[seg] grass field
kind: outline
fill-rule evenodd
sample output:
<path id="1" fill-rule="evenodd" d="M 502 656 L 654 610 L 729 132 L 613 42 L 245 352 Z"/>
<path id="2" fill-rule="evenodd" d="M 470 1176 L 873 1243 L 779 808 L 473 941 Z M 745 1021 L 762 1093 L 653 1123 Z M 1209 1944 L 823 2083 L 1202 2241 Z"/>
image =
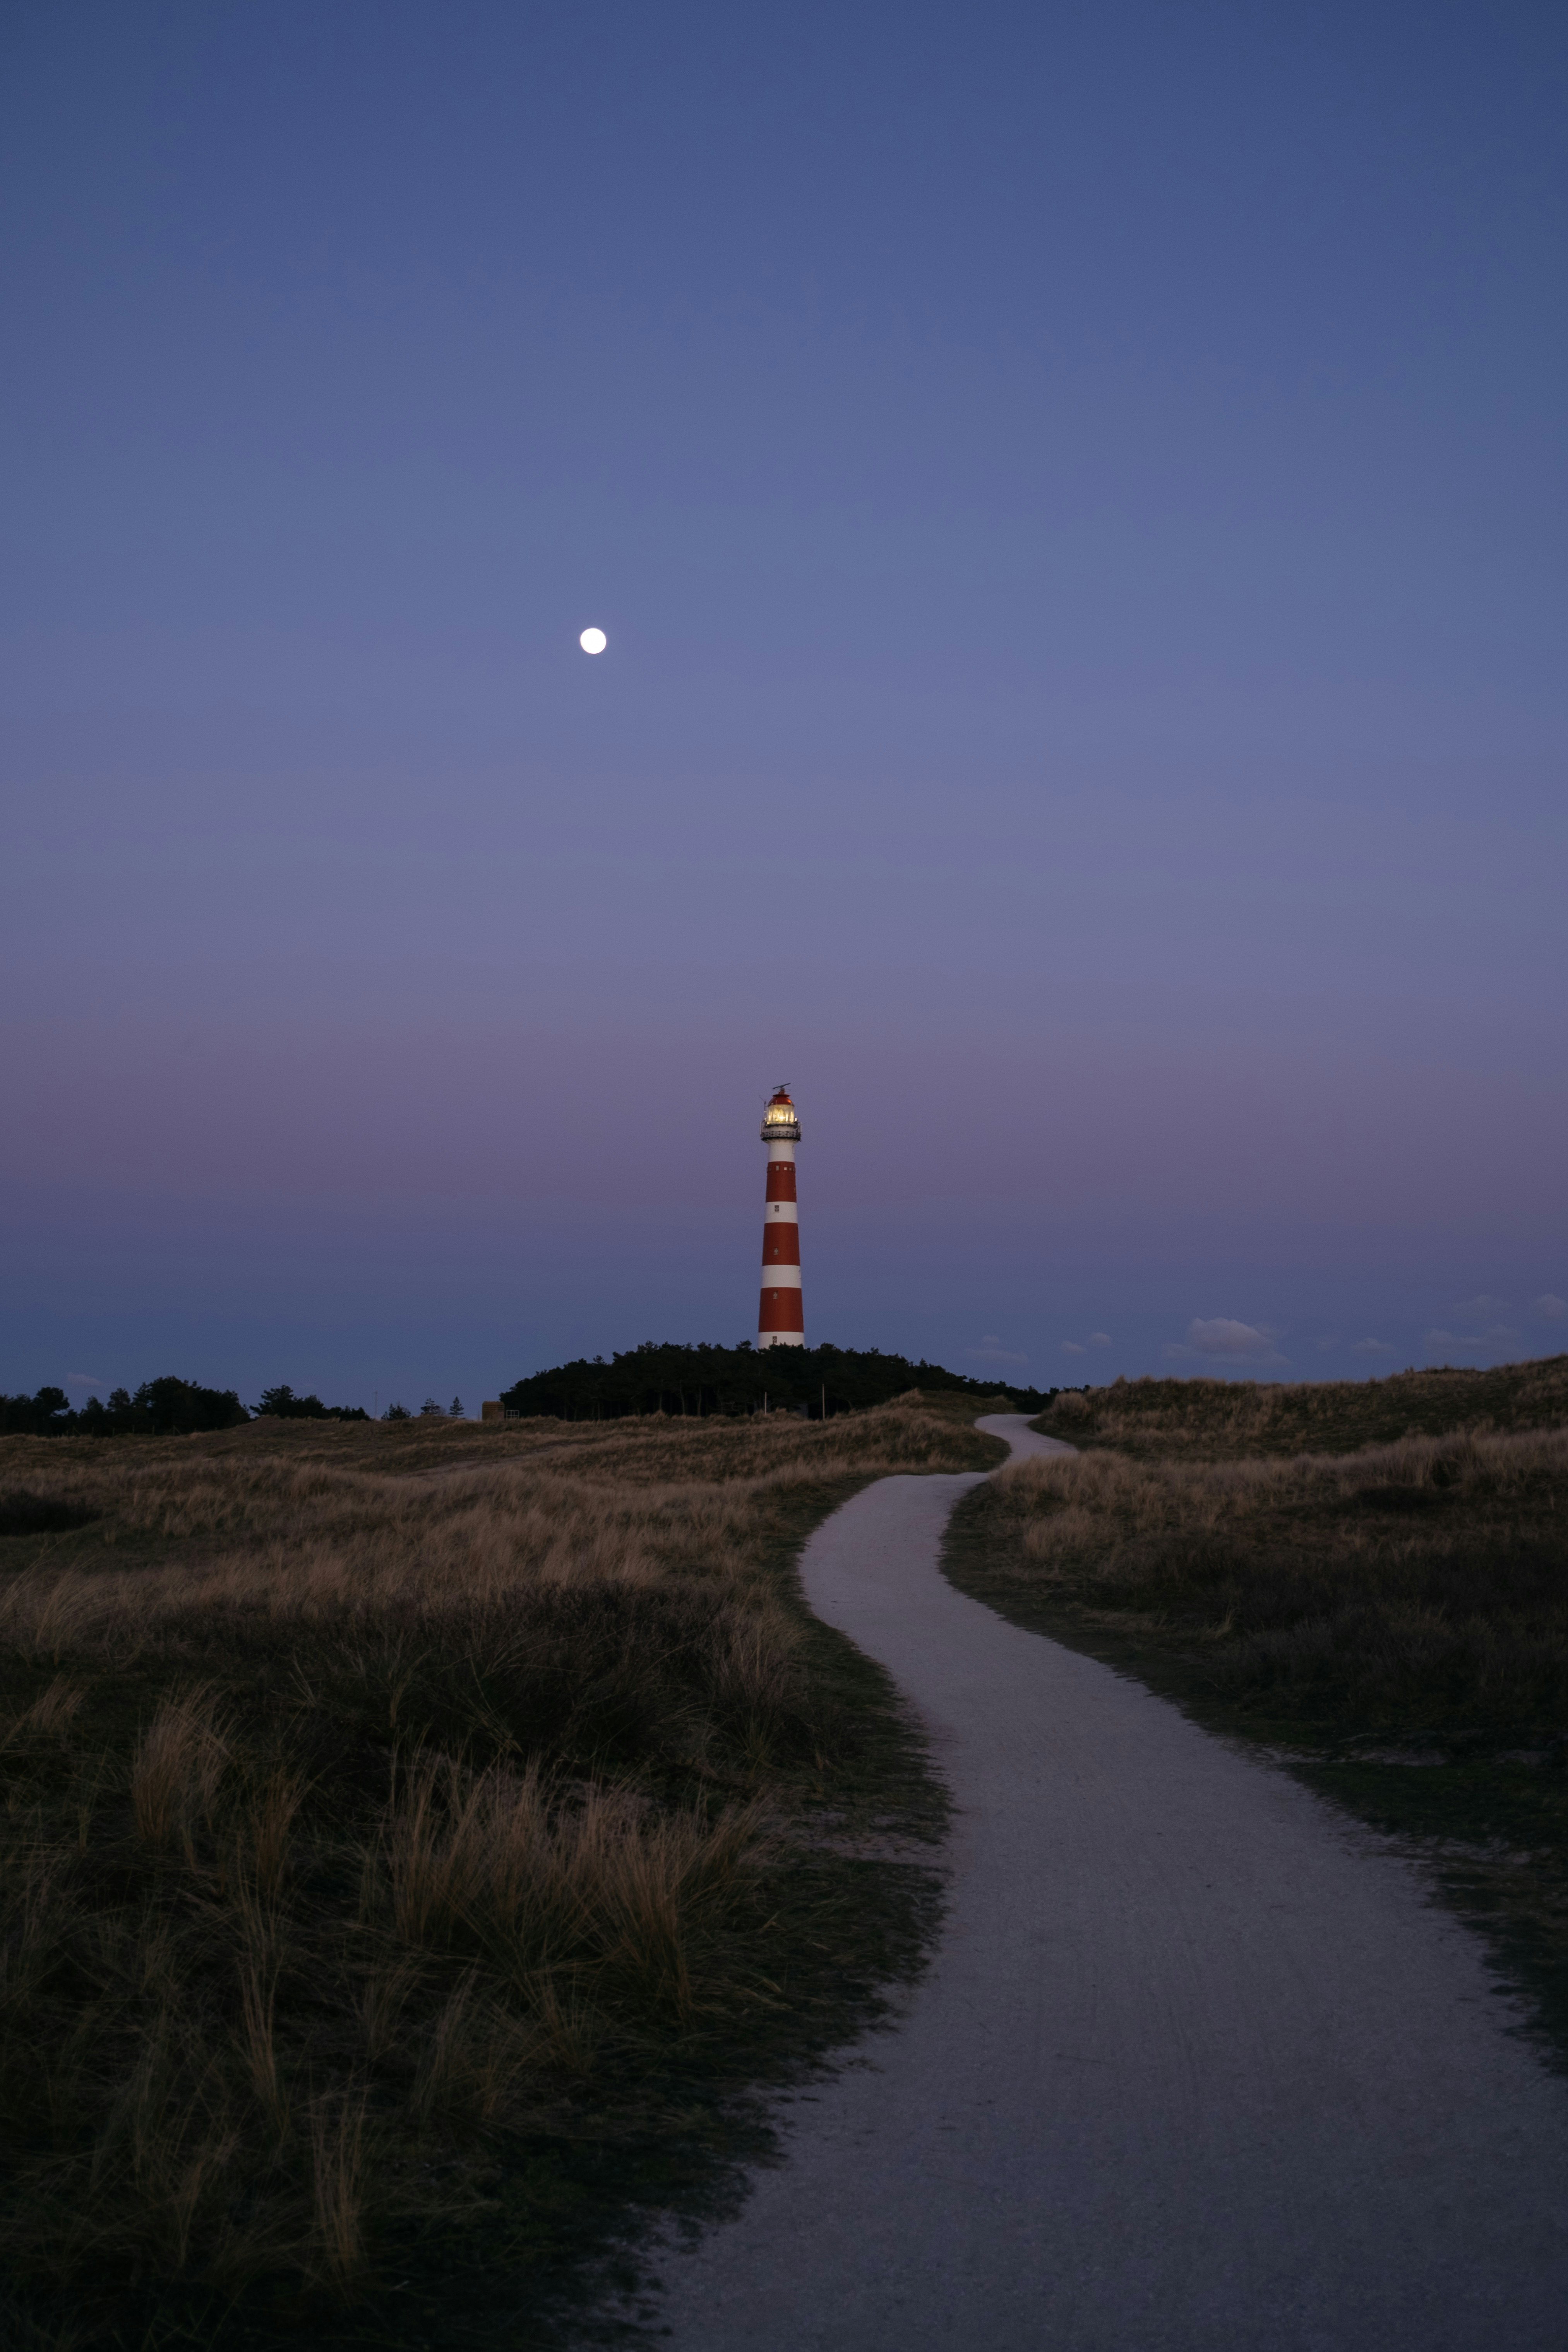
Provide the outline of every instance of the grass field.
<path id="1" fill-rule="evenodd" d="M 1568 1356 L 1479 1370 L 1440 1369 L 1415 1370 L 1365 1382 L 1258 1383 L 1202 1379 L 1119 1381 L 1105 1388 L 1062 1391 L 1034 1425 L 1086 1449 L 1110 1447 L 1138 1458 L 1174 1459 L 1185 1451 L 1205 1462 L 1293 1454 L 1349 1452 L 1412 1436 L 1494 1429 L 1515 1431 L 1568 1424 Z"/>
<path id="2" fill-rule="evenodd" d="M 809 1425 L 789 1418 L 453 1426 L 265 1423 L 194 1439 L 0 1440 L 0 1738 L 5 1790 L 0 2043 L 0 2260 L 13 2293 L 0 2332 L 19 2346 L 546 2343 L 557 2302 L 643 2210 L 715 2197 L 747 2132 L 746 2089 L 799 2070 L 875 2015 L 886 1984 L 917 1966 L 936 1896 L 916 1842 L 940 1825 L 940 1797 L 886 1680 L 803 1611 L 792 1565 L 807 1529 L 858 1485 L 889 1471 L 989 1466 L 1002 1451 L 969 1425 L 975 1408 L 932 1399 Z"/>
<path id="3" fill-rule="evenodd" d="M 1361 1817 L 1407 1840 L 1434 1864 L 1450 1898 L 1487 1929 L 1511 1979 L 1528 1990 L 1554 2050 L 1568 2053 L 1568 1358 L 1482 1373 L 1418 1372 L 1375 1383 L 1274 1387 L 1212 1382 L 1131 1382 L 1063 1398 L 1035 1425 L 1082 1446 L 1080 1456 L 1016 1465 L 964 1500 L 951 1530 L 948 1564 L 956 1582 L 1011 1617 L 1095 1653 L 1176 1698 L 1212 1728 L 1261 1743 Z"/>

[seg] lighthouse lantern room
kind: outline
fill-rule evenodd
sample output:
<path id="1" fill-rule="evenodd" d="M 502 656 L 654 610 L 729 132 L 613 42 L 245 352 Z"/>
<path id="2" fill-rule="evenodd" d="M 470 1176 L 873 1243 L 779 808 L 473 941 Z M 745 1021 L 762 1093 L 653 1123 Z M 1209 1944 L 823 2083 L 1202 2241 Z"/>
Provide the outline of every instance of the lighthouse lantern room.
<path id="1" fill-rule="evenodd" d="M 780 1085 L 765 1107 L 761 1133 L 767 1149 L 766 1192 L 758 1348 L 784 1345 L 805 1346 L 795 1152 L 800 1135 L 798 1117 L 787 1088 Z"/>

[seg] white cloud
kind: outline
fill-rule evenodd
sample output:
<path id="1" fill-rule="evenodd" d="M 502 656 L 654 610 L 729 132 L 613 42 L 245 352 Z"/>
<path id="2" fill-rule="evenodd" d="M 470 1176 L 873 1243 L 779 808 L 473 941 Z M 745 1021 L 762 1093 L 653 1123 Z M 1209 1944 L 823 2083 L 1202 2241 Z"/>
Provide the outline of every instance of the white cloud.
<path id="1" fill-rule="evenodd" d="M 70 1387 L 80 1387 L 90 1391 L 102 1390 L 107 1384 L 100 1377 L 79 1372 L 68 1372 L 66 1376 L 66 1386 Z"/>
<path id="2" fill-rule="evenodd" d="M 1568 1316 L 1568 1302 L 1548 1292 L 1536 1298 L 1532 1304 L 1533 1311 L 1538 1317 L 1547 1320 L 1559 1320 Z"/>
<path id="3" fill-rule="evenodd" d="M 1361 1355 L 1387 1355 L 1396 1352 L 1392 1344 L 1381 1342 L 1368 1337 L 1353 1344 L 1350 1351 Z"/>
<path id="4" fill-rule="evenodd" d="M 1166 1345 L 1165 1356 L 1176 1359 L 1195 1357 L 1215 1362 L 1271 1366 L 1284 1365 L 1289 1360 L 1277 1349 L 1274 1334 L 1264 1328 L 1253 1327 L 1233 1318 L 1194 1318 L 1188 1326 L 1184 1343 Z"/>
<path id="5" fill-rule="evenodd" d="M 1110 1335 L 1101 1332 L 1094 1332 L 1089 1335 L 1089 1344 L 1090 1348 L 1108 1347 L 1112 1344 Z"/>
<path id="6" fill-rule="evenodd" d="M 1025 1366 L 1028 1360 L 1026 1353 L 1009 1350 L 1002 1347 L 998 1334 L 984 1335 L 980 1346 L 967 1349 L 964 1352 L 968 1359 L 981 1362 Z"/>
<path id="7" fill-rule="evenodd" d="M 1064 1340 L 1061 1344 L 1061 1351 L 1075 1355 L 1082 1355 L 1087 1353 L 1087 1349 L 1081 1344 L 1069 1340 Z"/>

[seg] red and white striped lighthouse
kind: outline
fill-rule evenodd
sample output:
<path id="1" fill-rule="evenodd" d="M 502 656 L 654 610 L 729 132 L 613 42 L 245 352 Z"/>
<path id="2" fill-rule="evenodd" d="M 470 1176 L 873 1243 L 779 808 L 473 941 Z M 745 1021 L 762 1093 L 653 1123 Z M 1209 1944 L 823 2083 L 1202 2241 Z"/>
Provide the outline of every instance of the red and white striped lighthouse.
<path id="1" fill-rule="evenodd" d="M 788 1089 L 780 1086 L 765 1107 L 761 1133 L 768 1153 L 758 1347 L 764 1348 L 781 1344 L 805 1346 L 795 1153 L 801 1129 Z"/>

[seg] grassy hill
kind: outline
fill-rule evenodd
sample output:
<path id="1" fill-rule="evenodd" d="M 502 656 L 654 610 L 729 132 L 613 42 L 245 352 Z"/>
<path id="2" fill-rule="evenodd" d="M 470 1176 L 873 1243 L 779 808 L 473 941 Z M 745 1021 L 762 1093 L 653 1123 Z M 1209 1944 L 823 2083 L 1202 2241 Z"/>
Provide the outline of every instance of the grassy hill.
<path id="1" fill-rule="evenodd" d="M 1272 1384 L 1211 1380 L 1120 1380 L 1106 1387 L 1058 1391 L 1036 1425 L 1082 1447 L 1110 1447 L 1137 1458 L 1237 1459 L 1314 1452 L 1345 1453 L 1415 1435 L 1436 1436 L 1463 1430 L 1521 1431 L 1568 1423 L 1568 1354 L 1541 1360 L 1479 1370 L 1447 1368 L 1407 1371 L 1373 1381 Z"/>

